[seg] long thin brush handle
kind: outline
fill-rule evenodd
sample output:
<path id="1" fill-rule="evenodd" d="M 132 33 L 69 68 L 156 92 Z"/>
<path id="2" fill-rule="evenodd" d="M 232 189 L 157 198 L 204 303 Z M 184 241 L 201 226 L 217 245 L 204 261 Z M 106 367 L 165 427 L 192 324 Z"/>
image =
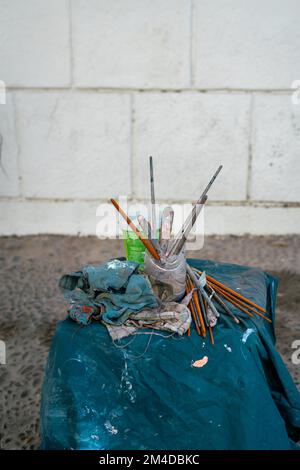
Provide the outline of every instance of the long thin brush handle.
<path id="1" fill-rule="evenodd" d="M 151 219 L 152 233 L 152 238 L 156 238 L 156 213 L 155 202 L 156 204 L 155 198 L 154 179 L 153 165 L 153 161 L 152 156 L 149 157 L 150 171 L 150 179 L 151 199 L 151 213 L 152 215 Z"/>
<path id="2" fill-rule="evenodd" d="M 172 227 L 174 216 L 174 212 L 172 208 L 168 206 L 163 210 L 163 212 L 161 218 L 161 223 L 160 227 L 159 240 L 161 247 L 164 252 L 166 251 L 171 238 Z"/>
<path id="3" fill-rule="evenodd" d="M 176 239 L 168 254 L 168 256 L 173 255 L 173 254 L 178 255 L 181 251 L 193 226 L 203 207 L 207 200 L 207 196 L 205 195 L 201 203 L 196 205 L 198 206 L 197 207 L 194 218 L 192 215 L 190 222 L 185 228 L 183 233 L 182 233 L 180 238 Z"/>
<path id="4" fill-rule="evenodd" d="M 201 210 L 207 199 L 207 194 L 212 185 L 220 172 L 222 168 L 221 164 L 216 171 L 206 187 L 198 200 L 194 206 L 191 212 L 184 223 L 179 233 L 175 236 L 175 241 L 171 249 L 167 255 L 168 256 L 179 253 L 183 247 L 190 232 L 195 223 L 198 216 Z"/>
<path id="5" fill-rule="evenodd" d="M 203 192 L 194 206 L 191 213 L 190 213 L 183 226 L 181 230 L 181 234 L 182 233 L 184 232 L 184 228 L 192 219 L 192 224 L 196 223 L 195 222 L 195 219 L 197 207 L 198 204 L 199 206 L 202 202 L 205 195 L 206 196 L 208 192 L 218 175 L 222 169 L 223 165 L 220 165 L 207 185 Z"/>
<path id="6" fill-rule="evenodd" d="M 208 323 L 207 313 L 205 307 L 203 298 L 202 293 L 198 290 L 199 301 L 200 303 L 200 308 L 202 312 L 206 326 L 209 327 L 209 321 Z"/>
<path id="7" fill-rule="evenodd" d="M 247 307 L 244 308 L 240 302 L 239 304 L 237 300 L 232 300 L 234 299 L 225 293 L 218 292 L 225 298 L 225 299 L 233 305 L 237 307 L 237 308 L 245 313 L 251 317 L 254 317 L 254 315 L 246 309 Z"/>
<path id="8" fill-rule="evenodd" d="M 149 222 L 141 215 L 138 216 L 138 221 L 140 226 L 144 233 L 145 234 L 147 234 L 148 239 L 152 241 L 151 242 L 155 250 L 159 253 L 161 252 L 161 248 L 159 243 L 157 239 L 152 239 L 151 228 L 151 226 Z"/>
<path id="9" fill-rule="evenodd" d="M 190 307 L 190 309 L 198 335 L 201 336 L 201 332 L 200 328 L 198 324 L 198 319 L 196 313 L 196 308 L 192 298 L 189 305 Z M 186 281 L 187 291 L 190 292 L 192 288 L 190 282 L 189 278 L 187 276 Z"/>
<path id="10" fill-rule="evenodd" d="M 131 220 L 119 205 L 116 200 L 112 199 L 111 200 L 111 201 L 114 206 L 120 214 L 125 219 L 127 223 L 132 229 L 141 241 L 152 256 L 155 260 L 160 260 L 160 256 L 154 248 L 149 240 L 145 239 L 141 233 L 134 224 Z"/>
<path id="11" fill-rule="evenodd" d="M 213 284 L 218 286 L 229 293 L 248 304 L 251 305 L 260 311 L 267 314 L 266 310 L 261 307 L 243 296 L 237 292 L 233 290 L 227 286 L 218 281 L 214 278 L 208 275 L 206 275 L 207 280 Z M 202 274 L 202 272 L 197 270 L 200 274 Z"/>
<path id="12" fill-rule="evenodd" d="M 237 317 L 230 311 L 225 303 L 217 293 L 212 286 L 213 285 L 208 283 L 207 285 L 213 294 L 213 295 L 212 299 L 215 299 L 217 303 L 219 303 L 225 312 L 226 313 L 237 323 L 239 323 L 239 321 Z M 220 292 L 219 289 L 218 291 Z"/>
<path id="13" fill-rule="evenodd" d="M 209 326 L 209 331 L 211 342 L 212 346 L 213 345 L 215 344 L 214 339 L 212 328 L 213 327 Z"/>
<path id="14" fill-rule="evenodd" d="M 256 310 L 248 304 L 243 301 L 242 301 L 237 297 L 234 296 L 224 289 L 221 288 L 217 286 L 214 286 L 211 282 L 210 284 L 211 286 L 221 294 L 219 295 L 225 296 L 225 293 L 227 297 L 232 299 L 235 300 L 236 303 L 242 306 L 251 312 L 252 312 L 259 316 L 270 323 L 272 323 L 272 320 L 267 317 L 263 314 Z"/>
<path id="15" fill-rule="evenodd" d="M 200 305 L 199 300 L 198 294 L 198 290 L 195 290 L 193 293 L 193 298 L 196 309 L 196 312 L 198 316 L 200 323 L 202 335 L 205 337 L 206 335 L 206 330 L 203 317 L 202 314 Z M 191 277 L 190 278 L 190 284 L 191 288 L 192 288 L 196 287 Z"/>
<path id="16" fill-rule="evenodd" d="M 219 317 L 219 313 L 205 290 L 201 285 L 196 275 L 191 267 L 187 262 L 186 264 L 186 270 L 197 289 L 200 291 L 204 298 L 207 302 L 212 311 L 215 315 L 217 317 Z"/>
<path id="17" fill-rule="evenodd" d="M 221 170 L 222 170 L 223 166 L 221 164 L 206 187 L 198 200 L 198 201 L 193 208 L 192 212 L 190 218 L 191 216 L 192 227 L 196 221 L 197 215 L 197 204 L 203 204 L 203 200 L 204 198 L 207 194 Z"/>

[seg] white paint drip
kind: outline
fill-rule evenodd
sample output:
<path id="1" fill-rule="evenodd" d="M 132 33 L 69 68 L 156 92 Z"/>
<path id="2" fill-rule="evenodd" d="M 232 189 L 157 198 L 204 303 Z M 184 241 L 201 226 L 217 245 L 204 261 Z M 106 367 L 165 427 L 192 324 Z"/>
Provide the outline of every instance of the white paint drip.
<path id="1" fill-rule="evenodd" d="M 251 328 L 248 328 L 245 332 L 242 337 L 242 342 L 245 343 L 246 343 L 247 340 L 250 335 L 255 332 L 255 330 Z"/>
<path id="2" fill-rule="evenodd" d="M 136 394 L 134 390 L 133 391 L 133 386 L 131 382 L 131 378 L 129 373 L 127 359 L 127 355 L 125 351 L 124 354 L 124 362 L 125 360 L 124 366 L 121 377 L 120 390 L 124 392 L 132 403 L 135 403 L 136 398 Z"/>
<path id="3" fill-rule="evenodd" d="M 114 435 L 118 433 L 118 429 L 113 426 L 109 420 L 107 420 L 104 424 L 105 427 L 109 433 Z"/>

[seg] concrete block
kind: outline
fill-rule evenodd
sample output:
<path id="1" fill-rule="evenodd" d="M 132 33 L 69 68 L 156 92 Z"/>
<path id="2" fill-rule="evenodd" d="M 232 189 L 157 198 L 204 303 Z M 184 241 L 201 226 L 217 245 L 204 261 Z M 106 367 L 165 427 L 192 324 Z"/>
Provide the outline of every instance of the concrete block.
<path id="1" fill-rule="evenodd" d="M 90 87 L 123 87 L 146 88 L 156 87 L 177 88 L 189 85 L 190 73 L 190 2 L 183 0 L 115 0 L 111 3 L 104 0 L 74 0 L 72 4 L 72 10 L 74 65 L 74 79 L 77 86 Z"/>
<path id="2" fill-rule="evenodd" d="M 300 202 L 300 104 L 293 104 L 290 95 L 275 96 L 269 95 L 260 95 L 255 97 L 253 115 L 253 135 L 252 150 L 253 154 L 251 180 L 251 198 L 257 200 Z"/>
<path id="3" fill-rule="evenodd" d="M 290 88 L 292 82 L 300 77 L 299 45 L 300 41 L 300 30 L 299 26 L 300 4 L 299 0 L 254 0 L 250 1 L 230 0 L 220 1 L 194 0 L 194 38 L 193 47 L 194 85 L 201 88 L 228 88 L 269 89 Z"/>
<path id="4" fill-rule="evenodd" d="M 7 196 L 11 197 L 19 195 L 19 184 L 18 161 L 18 149 L 15 118 L 13 94 L 6 92 L 6 103 L 0 104 L 0 196 Z"/>
<path id="5" fill-rule="evenodd" d="M 135 97 L 134 154 L 134 194 L 138 197 L 149 197 L 148 156 L 152 155 L 154 159 L 157 199 L 196 200 L 220 164 L 225 166 L 209 193 L 209 198 L 217 200 L 242 200 L 246 198 L 249 130 L 249 110 L 250 98 L 246 95 L 210 94 L 191 93 L 178 94 L 174 93 L 162 94 L 155 93 L 139 94 Z"/>
<path id="6" fill-rule="evenodd" d="M 229 234 L 236 235 L 244 235 L 248 234 L 255 235 L 279 235 L 300 234 L 300 207 L 275 207 L 253 206 L 249 205 L 241 206 L 212 206 L 207 207 L 205 213 L 205 222 L 204 229 L 206 235 L 225 235 Z"/>
<path id="7" fill-rule="evenodd" d="M 99 218 L 97 214 L 98 202 L 86 201 L 60 201 L 24 200 L 14 199 L 6 200 L 0 199 L 0 236 L 7 235 L 25 235 L 48 234 L 79 235 L 106 236 L 106 231 L 102 229 L 105 225 L 99 225 Z M 283 208 L 285 207 L 241 206 L 208 205 L 205 210 L 204 227 L 205 235 L 243 235 L 247 234 L 258 235 L 279 235 L 300 234 L 300 208 L 295 207 Z M 109 220 L 113 219 L 109 215 Z"/>
<path id="8" fill-rule="evenodd" d="M 53 0 L 49 1 L 31 0 L 2 0 L 0 18 L 0 62 L 1 66 L 0 79 L 5 81 L 7 86 L 24 87 L 36 87 L 67 86 L 70 81 L 70 60 L 68 0 Z"/>
<path id="9" fill-rule="evenodd" d="M 13 235 L 24 236 L 24 235 L 47 234 L 74 235 L 86 235 L 97 236 L 106 238 L 107 233 L 104 229 L 105 225 L 100 223 L 99 210 L 99 203 L 96 201 L 69 201 L 33 200 L 15 199 L 5 200 L 0 198 L 0 236 Z M 108 207 L 109 216 L 106 220 L 110 222 L 115 220 L 115 211 L 111 203 Z"/>
<path id="10" fill-rule="evenodd" d="M 28 197 L 50 198 L 91 199 L 105 198 L 130 193 L 130 100 L 127 95 L 105 94 L 82 92 L 42 92 L 18 92 L 16 97 L 18 118 L 20 125 L 19 133 L 20 161 L 22 172 L 24 195 Z"/>

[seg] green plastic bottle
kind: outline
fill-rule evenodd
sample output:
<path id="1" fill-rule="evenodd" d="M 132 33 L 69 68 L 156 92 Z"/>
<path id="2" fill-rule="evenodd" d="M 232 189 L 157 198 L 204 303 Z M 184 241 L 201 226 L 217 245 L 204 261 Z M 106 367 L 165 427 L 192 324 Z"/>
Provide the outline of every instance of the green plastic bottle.
<path id="1" fill-rule="evenodd" d="M 123 231 L 124 239 L 124 244 L 126 256 L 127 260 L 137 262 L 142 270 L 144 267 L 145 247 L 138 237 L 131 229 Z"/>

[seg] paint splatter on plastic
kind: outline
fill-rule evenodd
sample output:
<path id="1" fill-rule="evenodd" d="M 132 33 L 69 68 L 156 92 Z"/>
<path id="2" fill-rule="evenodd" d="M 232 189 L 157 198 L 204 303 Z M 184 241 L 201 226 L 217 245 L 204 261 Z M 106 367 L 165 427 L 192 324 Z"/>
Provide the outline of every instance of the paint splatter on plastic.
<path id="1" fill-rule="evenodd" d="M 242 342 L 245 343 L 246 343 L 247 340 L 250 335 L 255 332 L 255 330 L 251 328 L 248 328 L 245 332 L 242 337 Z"/>
<path id="2" fill-rule="evenodd" d="M 114 435 L 118 433 L 118 429 L 113 426 L 109 420 L 107 420 L 104 424 L 105 427 L 109 433 Z"/>
<path id="3" fill-rule="evenodd" d="M 191 365 L 193 366 L 191 367 L 195 367 L 199 368 L 203 367 L 207 364 L 208 360 L 208 358 L 209 357 L 205 356 L 203 358 L 196 361 L 193 361 Z"/>

